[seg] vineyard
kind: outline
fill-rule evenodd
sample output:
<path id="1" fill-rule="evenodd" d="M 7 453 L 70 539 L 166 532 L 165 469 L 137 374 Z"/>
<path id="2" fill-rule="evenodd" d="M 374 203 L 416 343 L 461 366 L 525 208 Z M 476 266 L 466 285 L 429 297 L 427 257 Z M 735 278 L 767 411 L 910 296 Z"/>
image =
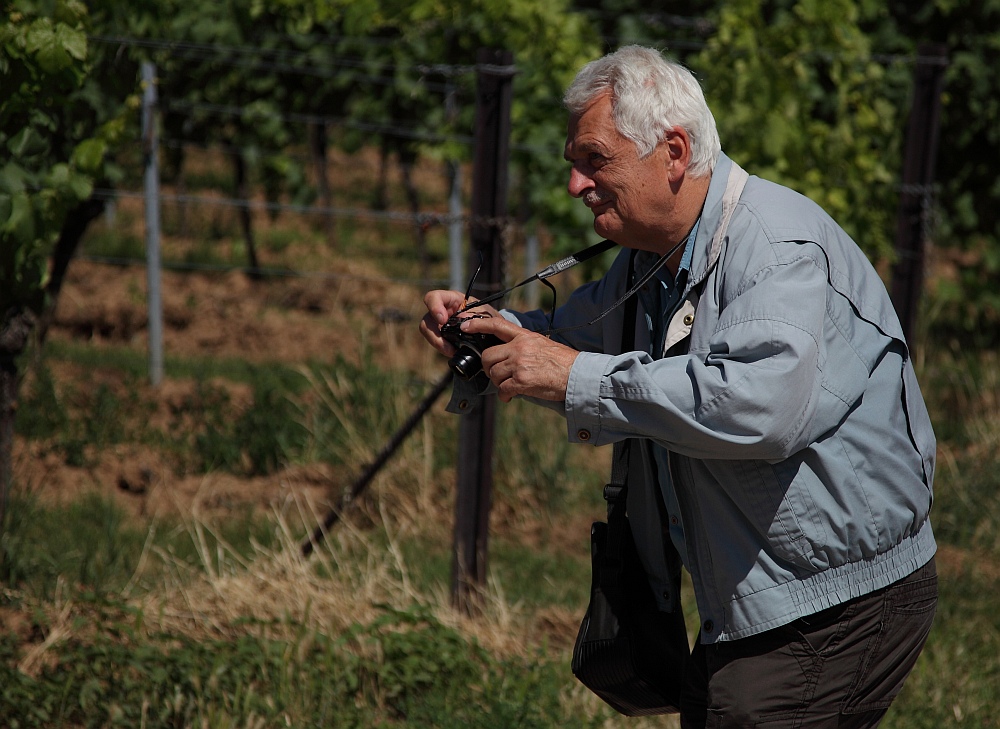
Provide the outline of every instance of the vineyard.
<path id="1" fill-rule="evenodd" d="M 696 71 L 718 120 L 724 149 L 751 172 L 800 189 L 842 221 L 891 282 L 901 197 L 914 196 L 926 265 L 914 345 L 918 372 L 940 443 L 934 509 L 942 599 L 931 640 L 885 727 L 998 727 L 1000 632 L 993 598 L 1000 578 L 1000 507 L 996 463 L 1000 417 L 1000 368 L 997 361 L 1000 220 L 993 160 L 998 149 L 995 4 L 815 2 L 666 3 L 655 12 L 630 2 L 384 2 L 139 3 L 8 0 L 0 26 L 0 80 L 6 93 L 0 116 L 0 463 L 9 472 L 0 524 L 0 725 L 14 727 L 612 727 L 623 722 L 572 678 L 568 660 L 590 584 L 589 528 L 602 513 L 611 450 L 568 446 L 561 418 L 520 401 L 498 408 L 487 576 L 472 610 L 454 610 L 451 597 L 460 420 L 437 402 L 309 559 L 301 544 L 445 371 L 445 364 L 416 334 L 424 290 L 465 284 L 476 262 L 468 245 L 478 223 L 501 230 L 503 279 L 509 283 L 592 241 L 588 211 L 566 195 L 561 92 L 580 64 L 631 41 L 659 46 Z M 506 214 L 486 221 L 474 216 L 477 78 L 482 72 L 511 74 L 512 94 Z M 920 71 L 941 70 L 941 152 L 934 184 L 904 185 L 905 132 Z M 150 382 L 148 171 L 155 157 L 164 378 Z M 556 278 L 559 297 L 602 269 L 599 261 Z M 484 47 L 511 51 L 512 67 L 482 67 L 475 56 Z M 155 68 L 156 103 L 143 113 L 143 64 Z M 551 294 L 528 288 L 512 304 L 546 304 Z M 677 726 L 668 717 L 627 722 L 638 728 Z M 689 627 L 697 622 L 688 584 L 683 596 Z"/>

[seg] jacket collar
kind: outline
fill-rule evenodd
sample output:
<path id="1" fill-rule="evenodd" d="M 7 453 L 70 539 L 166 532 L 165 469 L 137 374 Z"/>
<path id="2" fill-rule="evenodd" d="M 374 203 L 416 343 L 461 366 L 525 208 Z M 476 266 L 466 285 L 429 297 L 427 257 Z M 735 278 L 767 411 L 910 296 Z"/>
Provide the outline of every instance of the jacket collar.
<path id="1" fill-rule="evenodd" d="M 723 217 L 723 202 L 729 178 L 735 164 L 728 156 L 721 152 L 713 170 L 708 192 L 703 206 L 699 228 L 695 243 L 687 287 L 689 289 L 701 282 L 715 265 L 721 252 L 721 246 L 716 245 L 713 250 L 713 240 Z"/>

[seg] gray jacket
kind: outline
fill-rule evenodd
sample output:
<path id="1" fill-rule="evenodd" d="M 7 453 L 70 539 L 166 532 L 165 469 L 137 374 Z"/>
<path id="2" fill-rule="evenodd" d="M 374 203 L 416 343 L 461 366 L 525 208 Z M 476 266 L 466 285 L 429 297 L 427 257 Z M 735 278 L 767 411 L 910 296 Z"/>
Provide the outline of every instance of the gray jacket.
<path id="1" fill-rule="evenodd" d="M 674 488 L 700 617 L 702 641 L 732 640 L 758 633 L 890 584 L 928 562 L 936 548 L 929 521 L 936 442 L 900 326 L 882 281 L 856 244 L 818 205 L 787 188 L 750 176 L 724 234 L 712 245 L 723 215 L 723 198 L 729 177 L 746 174 L 723 154 L 716 165 L 703 211 L 683 302 L 668 326 L 665 356 L 658 360 L 641 351 L 620 353 L 621 307 L 597 324 L 555 336 L 580 352 L 571 371 L 565 402 L 556 405 L 565 414 L 570 441 L 601 445 L 634 436 L 648 443 L 629 478 L 647 485 L 630 489 L 629 514 L 646 569 L 663 609 L 673 609 L 678 594 L 676 552 L 664 534 L 652 484 Z M 622 251 L 604 278 L 579 288 L 555 316 L 557 328 L 590 322 L 627 290 L 628 251 Z M 654 441 L 670 451 L 671 477 L 657 478 L 647 446 Z M 546 330 L 547 321 L 541 312 L 504 313 L 529 329 Z M 639 308 L 635 348 L 648 350 L 649 337 Z M 639 253 L 637 273 L 655 257 Z"/>

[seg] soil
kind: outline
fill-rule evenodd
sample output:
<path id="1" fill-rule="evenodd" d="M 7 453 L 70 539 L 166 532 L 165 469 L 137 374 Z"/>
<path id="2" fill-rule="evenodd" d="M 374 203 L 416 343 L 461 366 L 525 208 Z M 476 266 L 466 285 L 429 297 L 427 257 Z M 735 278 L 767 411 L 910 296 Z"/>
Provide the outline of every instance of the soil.
<path id="1" fill-rule="evenodd" d="M 290 365 L 330 362 L 339 356 L 356 362 L 362 347 L 393 367 L 408 367 L 421 377 L 436 378 L 442 366 L 416 333 L 417 322 L 422 313 L 422 293 L 411 286 L 392 282 L 366 264 L 335 262 L 324 277 L 273 277 L 255 282 L 242 272 L 165 271 L 162 276 L 163 346 L 165 357 L 199 361 L 230 359 L 258 363 L 278 361 Z M 181 514 L 227 512 L 244 506 L 257 510 L 271 509 L 296 494 L 312 502 L 328 503 L 331 489 L 340 494 L 342 478 L 324 464 L 294 467 L 266 477 L 242 478 L 222 472 L 178 477 L 162 454 L 153 448 L 126 443 L 101 452 L 88 452 L 86 467 L 68 465 L 65 458 L 42 443 L 18 439 L 14 451 L 14 482 L 47 502 L 62 502 L 94 490 L 109 493 L 131 513 L 142 517 L 174 512 Z M 71 265 L 47 341 L 96 348 L 126 348 L 147 356 L 146 268 L 77 260 Z M 195 391 L 196 381 L 166 377 L 158 387 L 119 379 L 116 374 L 81 373 L 81 366 L 46 360 L 57 382 L 69 380 L 99 382 L 124 396 L 128 388 L 141 387 L 140 401 L 158 401 L 157 418 Z M 221 380 L 212 384 L 228 388 L 235 408 L 249 400 L 248 387 Z"/>

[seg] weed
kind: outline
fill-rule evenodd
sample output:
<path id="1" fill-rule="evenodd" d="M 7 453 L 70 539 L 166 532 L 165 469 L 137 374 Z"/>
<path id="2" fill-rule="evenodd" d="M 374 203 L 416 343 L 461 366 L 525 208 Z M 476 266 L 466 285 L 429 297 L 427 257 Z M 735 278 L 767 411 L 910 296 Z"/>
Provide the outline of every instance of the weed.
<path id="1" fill-rule="evenodd" d="M 145 535 L 141 529 L 127 523 L 124 513 L 109 499 L 96 493 L 91 493 L 67 505 L 53 508 L 42 508 L 32 495 L 15 492 L 10 500 L 7 523 L 3 536 L 2 581 L 6 584 L 23 586 L 40 599 L 52 599 L 60 581 L 64 579 L 98 593 L 113 592 L 122 588 L 133 574 L 145 541 Z"/>
<path id="2" fill-rule="evenodd" d="M 993 462 L 967 456 L 941 463 L 935 483 L 935 498 L 932 515 L 935 534 L 939 541 L 986 555 L 1000 561 L 1000 473 Z"/>
<path id="3" fill-rule="evenodd" d="M 233 403 L 229 390 L 200 380 L 195 392 L 173 408 L 174 432 L 178 434 L 174 444 L 182 452 L 190 442 L 194 452 L 194 467 L 201 472 L 220 470 L 251 476 L 272 473 L 295 457 L 302 448 L 306 431 L 298 420 L 298 410 L 279 381 L 265 374 L 253 384 L 253 400 L 240 412 Z"/>
<path id="4" fill-rule="evenodd" d="M 229 390 L 199 380 L 195 392 L 172 409 L 175 422 L 172 431 L 177 433 L 183 443 L 193 438 L 193 448 L 197 461 L 194 465 L 196 469 L 205 472 L 217 469 L 232 471 L 240 469 L 242 456 L 240 443 L 232 438 L 231 428 L 233 407 Z"/>
<path id="5" fill-rule="evenodd" d="M 318 460 L 336 464 L 358 465 L 370 461 L 406 418 L 411 407 L 420 401 L 417 385 L 401 374 L 383 370 L 374 364 L 370 353 L 364 353 L 360 365 L 351 364 L 340 356 L 332 366 L 313 366 L 305 372 L 310 388 L 312 402 L 307 417 L 314 450 L 310 455 Z"/>
<path id="6" fill-rule="evenodd" d="M 133 234 L 120 232 L 106 228 L 97 228 L 86 236 L 83 247 L 83 251 L 90 256 L 100 257 L 130 261 L 144 261 L 146 254 L 145 241 Z"/>
<path id="7" fill-rule="evenodd" d="M 263 236 L 263 246 L 271 252 L 276 254 L 284 252 L 294 243 L 300 239 L 299 233 L 295 231 L 277 228 L 267 230 Z"/>
<path id="8" fill-rule="evenodd" d="M 224 244 L 224 236 L 228 235 L 227 231 L 213 229 L 213 237 L 206 239 L 199 239 L 183 253 L 179 262 L 184 265 L 213 267 L 217 266 L 230 265 L 234 263 L 233 257 L 226 252 Z"/>
<path id="9" fill-rule="evenodd" d="M 0 636 L 0 688 L 6 725 L 14 729 L 73 725 L 101 727 L 254 726 L 332 726 L 343 727 L 400 726 L 446 729 L 505 726 L 543 729 L 571 720 L 574 726 L 598 727 L 608 714 L 587 717 L 577 708 L 564 706 L 561 695 L 567 677 L 541 654 L 530 659 L 496 659 L 418 606 L 408 611 L 389 611 L 368 624 L 356 624 L 337 639 L 301 629 L 293 640 L 273 640 L 246 635 L 234 640 L 196 640 L 179 634 L 141 638 L 134 629 L 135 616 L 112 605 L 101 610 L 104 620 L 115 620 L 121 628 L 117 636 L 97 633 L 92 640 L 69 639 L 53 647 L 48 663 L 33 677 L 12 668 L 20 658 L 19 649 L 7 636 Z"/>
<path id="10" fill-rule="evenodd" d="M 495 467 L 498 494 L 526 507 L 530 502 L 548 514 L 557 514 L 569 507 L 585 503 L 594 503 L 594 495 L 599 500 L 602 486 L 607 477 L 594 471 L 593 450 L 569 444 L 565 437 L 565 421 L 560 415 L 527 402 L 515 400 L 499 409 Z"/>
<path id="11" fill-rule="evenodd" d="M 15 431 L 26 438 L 37 440 L 52 438 L 65 431 L 68 425 L 69 417 L 49 368 L 43 363 L 33 371 L 33 377 L 26 388 L 16 415 Z"/>
<path id="12" fill-rule="evenodd" d="M 48 441 L 51 449 L 62 454 L 66 464 L 82 467 L 88 463 L 88 451 L 94 451 L 131 439 L 140 441 L 147 431 L 143 424 L 153 404 L 141 401 L 135 388 L 130 387 L 127 378 L 123 389 L 126 393 L 124 399 L 107 383 L 84 382 L 81 386 L 63 385 L 60 391 L 44 361 L 36 368 L 16 420 L 16 428 L 19 435 L 34 440 Z"/>
<path id="13" fill-rule="evenodd" d="M 568 550 L 573 545 L 556 545 L 556 549 L 543 551 L 507 540 L 497 540 L 493 541 L 491 553 L 491 565 L 498 581 L 503 587 L 506 598 L 512 602 L 540 608 L 546 606 L 559 605 L 578 610 L 582 616 L 589 597 L 590 577 L 590 561 L 583 550 Z M 582 542 L 588 535 L 580 535 Z"/>
<path id="14" fill-rule="evenodd" d="M 232 435 L 235 442 L 241 444 L 248 463 L 246 470 L 248 475 L 262 475 L 276 471 L 301 450 L 307 432 L 299 421 L 296 407 L 280 383 L 271 378 L 264 378 L 255 383 L 252 404 L 235 422 Z"/>

